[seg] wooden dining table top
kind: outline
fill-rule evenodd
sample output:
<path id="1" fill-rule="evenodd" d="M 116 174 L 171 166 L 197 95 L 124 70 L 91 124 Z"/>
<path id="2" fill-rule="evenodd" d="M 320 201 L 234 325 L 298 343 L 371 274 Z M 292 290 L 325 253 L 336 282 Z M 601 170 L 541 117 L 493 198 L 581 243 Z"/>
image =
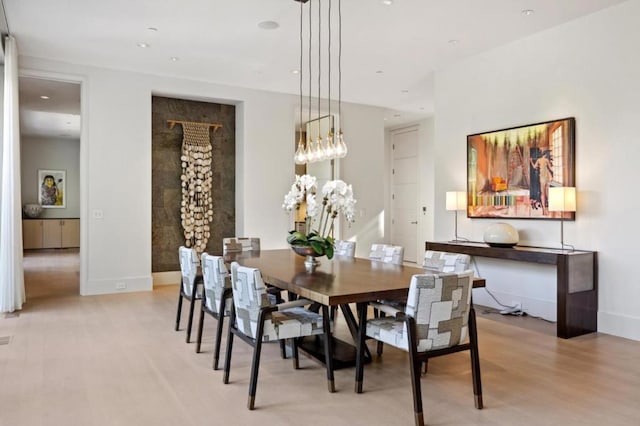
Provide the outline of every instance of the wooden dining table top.
<path id="1" fill-rule="evenodd" d="M 339 305 L 351 303 L 368 302 L 383 299 L 397 299 L 406 298 L 411 278 L 414 274 L 424 274 L 424 269 L 417 267 L 389 264 L 382 262 L 359 258 L 352 258 L 336 256 L 332 259 L 318 258 L 320 264 L 312 274 L 305 271 L 304 258 L 289 249 L 281 249 L 239 253 L 226 258 L 227 262 L 235 260 L 243 266 L 259 268 L 265 282 L 323 305 Z"/>

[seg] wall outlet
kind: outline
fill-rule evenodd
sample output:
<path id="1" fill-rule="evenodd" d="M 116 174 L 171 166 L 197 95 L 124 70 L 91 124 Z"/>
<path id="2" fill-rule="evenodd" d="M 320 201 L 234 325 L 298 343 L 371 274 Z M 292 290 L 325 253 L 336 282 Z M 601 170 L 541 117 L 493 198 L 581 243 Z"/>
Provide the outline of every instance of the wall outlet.
<path id="1" fill-rule="evenodd" d="M 126 283 L 124 282 L 120 282 L 116 283 L 116 289 L 118 290 L 122 290 L 126 289 Z"/>

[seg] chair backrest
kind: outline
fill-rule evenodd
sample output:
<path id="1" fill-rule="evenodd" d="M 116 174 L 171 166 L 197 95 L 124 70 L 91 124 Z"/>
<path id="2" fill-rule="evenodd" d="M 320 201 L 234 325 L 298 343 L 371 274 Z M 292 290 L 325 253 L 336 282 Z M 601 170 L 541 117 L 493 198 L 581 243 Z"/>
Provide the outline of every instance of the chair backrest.
<path id="1" fill-rule="evenodd" d="M 427 250 L 425 253 L 423 263 L 423 268 L 428 271 L 433 273 L 442 272 L 461 272 L 470 269 L 470 256 L 466 254 L 453 253 Z"/>
<path id="2" fill-rule="evenodd" d="M 389 263 L 397 265 L 401 265 L 403 261 L 404 255 L 404 248 L 401 246 L 397 246 L 385 244 L 372 244 L 370 253 L 369 258 L 372 260 L 380 261 L 385 263 Z"/>
<path id="3" fill-rule="evenodd" d="M 334 255 L 353 258 L 355 255 L 355 249 L 356 243 L 353 241 L 340 240 L 336 240 L 334 246 Z"/>
<path id="4" fill-rule="evenodd" d="M 220 303 L 224 294 L 225 286 L 225 279 L 229 274 L 226 268 L 222 257 L 210 255 L 206 252 L 202 254 L 202 269 L 205 293 L 205 302 L 208 309 L 215 313 L 219 313 L 219 309 Z"/>
<path id="5" fill-rule="evenodd" d="M 192 290 L 195 280 L 197 274 L 198 258 L 197 254 L 193 248 L 188 248 L 180 245 L 179 250 L 179 257 L 182 280 L 181 279 L 184 293 L 190 295 L 192 294 Z"/>
<path id="6" fill-rule="evenodd" d="M 236 237 L 232 237 L 228 238 L 223 238 L 223 253 L 241 252 L 248 251 L 260 251 L 260 238 Z"/>
<path id="7" fill-rule="evenodd" d="M 254 338 L 256 337 L 258 317 L 260 308 L 270 305 L 265 285 L 259 269 L 241 266 L 236 262 L 231 263 L 231 277 L 233 297 L 235 312 L 236 327 L 247 336 Z"/>
<path id="8" fill-rule="evenodd" d="M 416 325 L 418 351 L 424 351 L 452 347 L 465 341 L 467 334 L 473 276 L 473 270 L 468 270 L 458 273 L 447 273 L 414 275 L 411 280 L 405 313 L 415 319 Z"/>

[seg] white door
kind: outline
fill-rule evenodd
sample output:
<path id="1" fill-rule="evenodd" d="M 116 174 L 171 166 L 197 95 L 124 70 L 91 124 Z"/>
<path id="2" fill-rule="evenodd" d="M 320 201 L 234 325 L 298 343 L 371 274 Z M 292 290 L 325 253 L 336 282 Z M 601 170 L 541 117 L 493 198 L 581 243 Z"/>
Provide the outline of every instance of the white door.
<path id="1" fill-rule="evenodd" d="M 391 133 L 392 150 L 391 209 L 391 239 L 393 244 L 404 246 L 404 261 L 411 262 L 417 262 L 418 203 L 418 130 L 414 128 L 395 131 Z"/>

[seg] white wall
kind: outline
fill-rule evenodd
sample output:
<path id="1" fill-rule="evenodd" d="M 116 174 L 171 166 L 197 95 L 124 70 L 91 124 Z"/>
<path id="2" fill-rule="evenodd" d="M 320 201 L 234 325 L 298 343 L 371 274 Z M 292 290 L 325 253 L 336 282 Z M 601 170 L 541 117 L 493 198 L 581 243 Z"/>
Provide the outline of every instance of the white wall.
<path id="1" fill-rule="evenodd" d="M 64 195 L 67 208 L 43 209 L 42 218 L 76 218 L 80 216 L 80 141 L 58 138 L 27 137 L 23 136 L 21 140 L 21 184 L 22 204 L 37 203 L 40 183 L 38 179 L 38 169 L 45 169 L 66 170 L 66 191 Z"/>
<path id="2" fill-rule="evenodd" d="M 632 267 L 639 259 L 637 213 L 640 208 L 640 198 L 635 196 L 640 148 L 637 123 L 640 116 L 640 57 L 638 53 L 640 1 L 633 0 L 474 57 L 436 73 L 436 92 L 435 149 L 436 239 L 450 239 L 449 212 L 445 212 L 443 195 L 446 190 L 466 187 L 466 135 L 486 131 L 570 116 L 576 117 L 576 184 L 578 195 L 576 222 L 565 222 L 565 241 L 581 249 L 599 251 L 599 331 L 640 340 L 640 289 Z M 555 276 L 551 268 L 493 260 L 480 265 L 482 275 L 488 278 L 488 286 L 510 303 L 512 298 L 522 300 L 542 315 L 555 310 Z M 555 221 L 510 221 L 519 231 L 524 244 L 559 247 L 559 223 Z M 462 219 L 459 234 L 480 241 L 484 230 L 493 221 Z M 473 297 L 480 303 L 487 299 L 479 292 Z"/>
<path id="3" fill-rule="evenodd" d="M 290 221 L 281 208 L 283 198 L 292 183 L 294 175 L 294 119 L 299 97 L 207 83 L 61 63 L 37 58 L 23 57 L 20 62 L 23 73 L 76 75 L 85 80 L 83 91 L 86 95 L 83 122 L 88 137 L 81 142 L 82 177 L 85 181 L 81 196 L 86 197 L 81 206 L 81 216 L 88 224 L 86 230 L 86 285 L 81 285 L 83 294 L 115 293 L 115 282 L 126 282 L 127 291 L 151 290 L 151 94 L 191 99 L 236 104 L 236 199 L 237 235 L 260 236 L 263 249 L 285 248 Z M 365 195 L 368 187 L 379 179 L 383 140 L 382 117 L 382 109 L 344 104 L 343 113 L 350 154 L 344 161 L 344 179 L 353 184 L 359 203 L 367 212 L 362 222 L 379 209 L 381 200 Z M 371 159 L 374 165 L 362 165 L 356 154 Z M 93 218 L 93 210 L 103 210 L 103 219 Z M 364 229 L 353 227 L 357 238 Z"/>

